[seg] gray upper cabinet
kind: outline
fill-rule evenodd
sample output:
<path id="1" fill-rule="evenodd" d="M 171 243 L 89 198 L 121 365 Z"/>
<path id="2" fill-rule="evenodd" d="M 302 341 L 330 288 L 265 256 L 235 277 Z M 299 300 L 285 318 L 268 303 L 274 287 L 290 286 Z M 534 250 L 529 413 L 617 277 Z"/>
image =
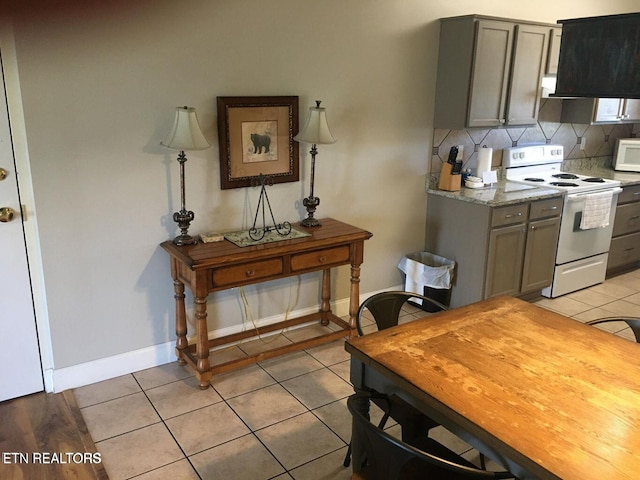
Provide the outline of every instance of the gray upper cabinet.
<path id="1" fill-rule="evenodd" d="M 595 99 L 591 98 L 572 98 L 563 100 L 561 116 L 561 122 L 587 124 L 604 124 L 631 123 L 640 121 L 640 99 L 600 98 Z"/>
<path id="2" fill-rule="evenodd" d="M 546 68 L 545 75 L 557 75 L 558 70 L 559 56 L 562 33 L 562 27 L 555 27 L 551 29 L 549 41 L 549 46 L 548 55 L 546 63 Z"/>
<path id="3" fill-rule="evenodd" d="M 470 15 L 441 19 L 440 39 L 434 120 L 434 126 L 438 128 L 461 129 L 467 127 L 491 127 L 529 125 L 535 124 L 540 100 L 540 87 L 542 76 L 548 68 L 549 41 L 553 25 Z"/>

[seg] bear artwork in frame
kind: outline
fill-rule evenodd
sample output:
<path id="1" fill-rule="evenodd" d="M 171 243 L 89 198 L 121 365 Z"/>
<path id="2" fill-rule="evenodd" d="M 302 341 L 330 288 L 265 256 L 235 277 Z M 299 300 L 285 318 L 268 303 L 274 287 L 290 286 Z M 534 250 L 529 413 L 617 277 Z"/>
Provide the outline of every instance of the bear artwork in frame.
<path id="1" fill-rule="evenodd" d="M 268 97 L 217 97 L 218 129 L 220 156 L 221 189 L 229 189 L 256 185 L 260 174 L 270 177 L 273 183 L 295 182 L 299 180 L 299 166 L 298 143 L 292 139 L 298 132 L 298 96 L 270 96 Z"/>

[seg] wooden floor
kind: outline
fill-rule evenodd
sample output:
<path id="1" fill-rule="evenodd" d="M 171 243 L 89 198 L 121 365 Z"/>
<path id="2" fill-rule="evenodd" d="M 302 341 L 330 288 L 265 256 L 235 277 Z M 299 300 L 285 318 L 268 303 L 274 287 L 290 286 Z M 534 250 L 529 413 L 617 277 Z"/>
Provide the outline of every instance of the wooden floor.
<path id="1" fill-rule="evenodd" d="M 0 480 L 28 480 L 32 479 L 45 480 L 90 479 L 107 480 L 108 477 L 71 391 L 55 394 L 39 393 L 0 403 Z"/>

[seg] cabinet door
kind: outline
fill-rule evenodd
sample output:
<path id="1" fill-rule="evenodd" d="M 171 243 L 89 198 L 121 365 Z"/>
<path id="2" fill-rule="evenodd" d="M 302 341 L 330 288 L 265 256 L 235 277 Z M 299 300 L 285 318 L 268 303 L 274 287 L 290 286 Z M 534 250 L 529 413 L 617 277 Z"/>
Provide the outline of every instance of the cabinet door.
<path id="1" fill-rule="evenodd" d="M 519 293 L 522 273 L 526 230 L 525 225 L 521 224 L 502 228 L 492 229 L 490 233 L 487 271 L 485 282 L 485 288 L 484 299 L 499 295 L 515 295 Z"/>
<path id="2" fill-rule="evenodd" d="M 481 20 L 476 22 L 476 48 L 474 56 L 469 103 L 468 122 L 468 127 L 495 127 L 505 124 L 505 107 L 512 47 L 513 33 L 516 26 L 512 23 L 495 21 Z"/>
<path id="3" fill-rule="evenodd" d="M 623 121 L 640 121 L 640 99 L 627 99 L 624 101 L 623 114 Z"/>
<path id="4" fill-rule="evenodd" d="M 614 98 L 600 98 L 595 101 L 595 109 L 593 121 L 596 122 L 616 122 L 620 121 L 622 114 L 623 100 Z"/>
<path id="5" fill-rule="evenodd" d="M 550 31 L 548 27 L 529 25 L 516 25 L 515 30 L 515 36 L 512 69 L 507 105 L 507 125 L 531 125 L 536 124 L 541 95 L 541 83 L 544 72 L 547 55 Z"/>
<path id="6" fill-rule="evenodd" d="M 540 290 L 548 286 L 552 283 L 559 232 L 560 224 L 560 217 L 555 217 L 550 219 L 535 221 L 530 223 L 528 229 L 526 243 L 522 281 L 521 292 L 524 293 L 536 290 Z"/>
<path id="7" fill-rule="evenodd" d="M 548 55 L 546 65 L 546 75 L 557 75 L 559 58 L 560 45 L 561 41 L 562 31 L 561 27 L 551 29 L 549 41 Z"/>

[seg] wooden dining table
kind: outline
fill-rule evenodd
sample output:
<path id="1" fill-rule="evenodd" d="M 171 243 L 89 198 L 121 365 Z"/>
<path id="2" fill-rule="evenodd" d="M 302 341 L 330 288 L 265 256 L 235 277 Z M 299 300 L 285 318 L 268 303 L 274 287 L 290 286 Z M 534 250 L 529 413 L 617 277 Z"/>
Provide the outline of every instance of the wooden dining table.
<path id="1" fill-rule="evenodd" d="M 611 480 L 640 478 L 640 345 L 597 328 L 518 299 L 502 296 L 431 315 L 396 327 L 348 340 L 344 346 L 351 355 L 351 379 L 357 391 L 369 389 L 397 395 L 502 465 L 520 479 Z M 354 436 L 354 468 L 357 469 L 357 440 Z"/>

